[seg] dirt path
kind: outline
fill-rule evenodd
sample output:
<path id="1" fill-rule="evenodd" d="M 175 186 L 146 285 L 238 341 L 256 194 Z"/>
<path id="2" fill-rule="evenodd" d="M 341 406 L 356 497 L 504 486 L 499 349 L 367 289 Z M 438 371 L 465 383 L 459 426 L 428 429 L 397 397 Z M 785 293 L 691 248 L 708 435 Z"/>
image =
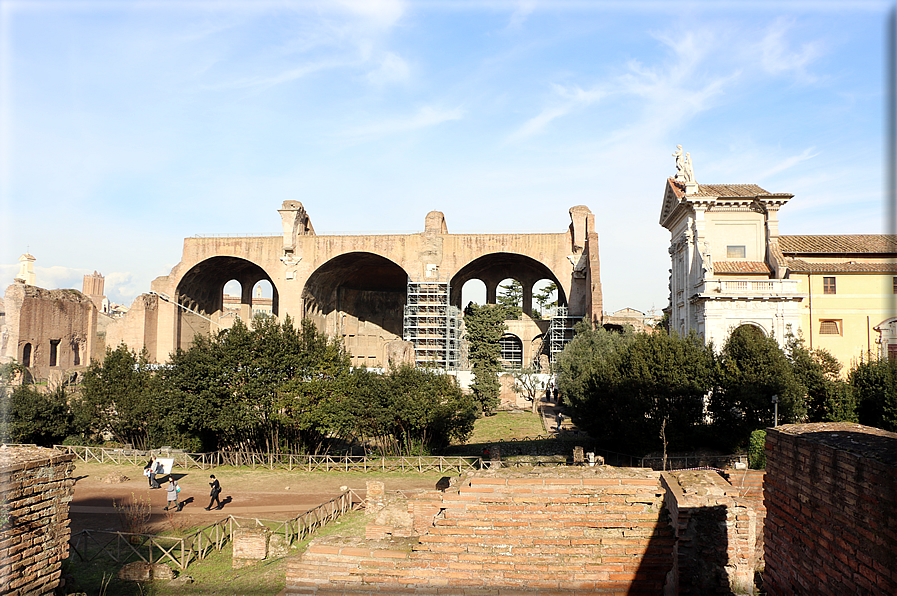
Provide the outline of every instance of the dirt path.
<path id="1" fill-rule="evenodd" d="M 402 474 L 320 473 L 238 469 L 172 471 L 182 489 L 178 499 L 185 504 L 180 513 L 169 513 L 163 510 L 167 504 L 166 481 L 159 490 L 150 490 L 141 469 L 130 466 L 78 463 L 74 474 L 77 479 L 74 497 L 69 510 L 73 534 L 85 529 L 100 530 L 123 530 L 115 503 L 125 503 L 138 499 L 147 499 L 151 507 L 150 530 L 158 531 L 174 527 L 183 528 L 199 526 L 211 523 L 229 515 L 279 520 L 292 518 L 340 494 L 342 486 L 348 487 L 363 495 L 368 480 L 383 480 L 387 491 L 431 489 L 444 474 Z M 222 510 L 204 511 L 209 502 L 209 473 L 215 473 L 223 489 L 220 498 L 224 505 Z M 103 479 L 111 476 L 126 476 L 128 481 L 106 484 Z"/>

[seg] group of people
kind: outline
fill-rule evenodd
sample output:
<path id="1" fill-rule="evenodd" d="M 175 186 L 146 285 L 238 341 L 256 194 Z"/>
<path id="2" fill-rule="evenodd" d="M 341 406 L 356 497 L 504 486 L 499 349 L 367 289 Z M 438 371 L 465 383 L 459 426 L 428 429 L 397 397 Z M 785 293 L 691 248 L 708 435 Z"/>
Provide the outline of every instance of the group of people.
<path id="1" fill-rule="evenodd" d="M 153 455 L 144 468 L 144 474 L 149 480 L 149 489 L 160 489 L 161 487 L 157 480 L 157 476 L 164 474 L 164 466 L 162 462 Z M 179 501 L 178 494 L 182 491 L 175 478 L 169 472 L 169 483 L 167 489 L 167 504 L 164 510 L 168 510 L 181 511 L 184 503 Z M 211 510 L 214 503 L 217 511 L 223 508 L 219 498 L 221 491 L 220 484 L 213 473 L 210 477 L 210 502 L 208 506 L 204 508 L 207 512 Z"/>

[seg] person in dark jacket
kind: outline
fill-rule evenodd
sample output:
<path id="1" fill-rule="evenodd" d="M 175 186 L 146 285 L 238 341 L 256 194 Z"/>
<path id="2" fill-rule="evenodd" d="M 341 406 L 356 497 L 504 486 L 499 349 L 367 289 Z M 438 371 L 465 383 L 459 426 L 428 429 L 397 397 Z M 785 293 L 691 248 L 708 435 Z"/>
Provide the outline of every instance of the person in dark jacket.
<path id="1" fill-rule="evenodd" d="M 217 505 L 216 509 L 220 510 L 222 508 L 221 504 L 219 500 L 219 495 L 221 491 L 219 482 L 214 475 L 210 475 L 211 482 L 209 483 L 211 488 L 210 495 L 211 499 L 209 505 L 204 510 L 211 510 L 213 503 L 216 503 Z"/>

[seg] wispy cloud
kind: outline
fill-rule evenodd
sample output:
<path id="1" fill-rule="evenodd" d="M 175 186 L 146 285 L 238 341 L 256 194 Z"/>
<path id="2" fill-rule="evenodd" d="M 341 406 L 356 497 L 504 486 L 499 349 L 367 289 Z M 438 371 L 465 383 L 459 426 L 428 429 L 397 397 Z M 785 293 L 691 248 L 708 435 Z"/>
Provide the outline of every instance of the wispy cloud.
<path id="1" fill-rule="evenodd" d="M 406 61 L 401 57 L 391 52 L 386 52 L 380 61 L 378 66 L 369 72 L 367 76 L 368 81 L 377 86 L 381 86 L 392 83 L 402 83 L 408 80 L 410 74 L 410 70 Z"/>
<path id="2" fill-rule="evenodd" d="M 534 10 L 537 4 L 536 0 L 519 0 L 516 4 L 510 18 L 508 25 L 508 29 L 516 29 L 520 28 Z"/>
<path id="3" fill-rule="evenodd" d="M 414 113 L 406 117 L 383 120 L 372 124 L 347 131 L 345 136 L 361 140 L 369 140 L 389 135 L 403 133 L 438 125 L 448 121 L 461 120 L 465 113 L 462 107 L 447 109 L 431 106 L 423 106 Z"/>
<path id="4" fill-rule="evenodd" d="M 509 141 L 516 142 L 539 133 L 551 122 L 568 114 L 580 108 L 596 102 L 607 95 L 607 92 L 597 88 L 584 90 L 577 86 L 570 87 L 554 84 L 552 86 L 553 92 L 552 105 L 545 108 L 536 116 L 528 120 L 516 131 L 509 137 Z"/>
<path id="5" fill-rule="evenodd" d="M 823 45 L 816 41 L 806 42 L 801 45 L 799 49 L 793 49 L 789 42 L 790 31 L 793 27 L 793 19 L 780 17 L 769 26 L 764 37 L 754 48 L 755 52 L 759 54 L 761 67 L 767 72 L 774 75 L 793 75 L 798 82 L 805 83 L 813 83 L 819 78 L 809 71 L 808 67 L 823 54 Z"/>
<path id="6" fill-rule="evenodd" d="M 788 169 L 802 162 L 813 158 L 820 154 L 820 151 L 815 151 L 815 147 L 810 147 L 806 149 L 799 155 L 792 156 L 782 161 L 766 171 L 758 175 L 758 179 L 763 179 Z"/>

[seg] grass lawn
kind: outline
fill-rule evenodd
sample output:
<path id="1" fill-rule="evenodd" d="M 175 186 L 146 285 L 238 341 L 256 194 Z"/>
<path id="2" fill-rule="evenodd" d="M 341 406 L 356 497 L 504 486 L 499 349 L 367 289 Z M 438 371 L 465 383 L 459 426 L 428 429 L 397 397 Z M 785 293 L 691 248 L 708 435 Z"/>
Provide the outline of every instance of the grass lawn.
<path id="1" fill-rule="evenodd" d="M 540 415 L 525 411 L 498 411 L 494 415 L 481 418 L 476 421 L 473 433 L 467 443 L 473 445 L 531 438 L 546 434 L 543 428 Z"/>

